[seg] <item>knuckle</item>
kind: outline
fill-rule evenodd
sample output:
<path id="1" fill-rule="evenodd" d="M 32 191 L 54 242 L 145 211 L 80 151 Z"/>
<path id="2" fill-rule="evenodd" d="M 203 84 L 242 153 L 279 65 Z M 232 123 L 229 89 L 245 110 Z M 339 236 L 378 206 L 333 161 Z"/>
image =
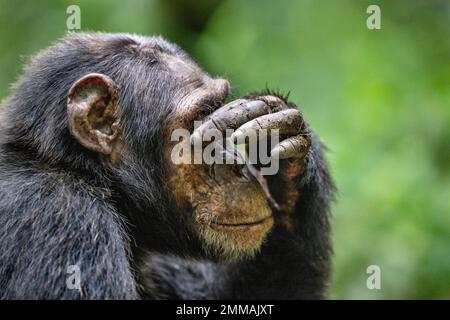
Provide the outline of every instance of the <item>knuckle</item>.
<path id="1" fill-rule="evenodd" d="M 282 110 L 287 109 L 288 107 L 284 101 L 280 98 L 276 96 L 270 95 L 264 95 L 266 96 L 262 96 L 258 97 L 258 99 L 266 103 L 272 112 L 276 112 Z"/>

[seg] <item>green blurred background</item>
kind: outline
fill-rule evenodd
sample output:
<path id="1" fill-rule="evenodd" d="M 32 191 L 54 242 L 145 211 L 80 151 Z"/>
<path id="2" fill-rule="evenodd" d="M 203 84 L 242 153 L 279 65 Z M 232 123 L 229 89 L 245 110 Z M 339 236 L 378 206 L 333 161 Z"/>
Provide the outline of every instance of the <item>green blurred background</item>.
<path id="1" fill-rule="evenodd" d="M 267 86 L 291 92 L 290 98 L 298 103 L 306 118 L 330 149 L 328 156 L 339 190 L 339 198 L 334 207 L 333 216 L 335 254 L 333 280 L 329 297 L 343 299 L 383 299 L 450 298 L 450 1 L 307 0 L 303 1 L 176 0 L 90 1 L 27 0 L 17 1 L 0 0 L 0 99 L 9 95 L 10 84 L 17 78 L 27 57 L 52 43 L 66 32 L 67 7 L 74 3 L 81 7 L 81 30 L 154 34 L 161 34 L 185 48 L 212 74 L 230 78 L 236 95 Z M 381 266 L 382 290 L 369 290 L 366 286 L 366 267 L 373 264 Z M 367 8 L 372 3 L 381 7 L 381 30 L 369 30 L 366 26 Z"/>

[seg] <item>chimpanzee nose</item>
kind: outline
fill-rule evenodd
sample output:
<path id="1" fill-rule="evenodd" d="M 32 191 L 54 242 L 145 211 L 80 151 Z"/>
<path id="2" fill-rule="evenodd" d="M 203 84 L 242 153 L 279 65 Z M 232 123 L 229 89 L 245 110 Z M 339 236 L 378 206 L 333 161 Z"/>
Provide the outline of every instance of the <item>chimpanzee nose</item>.
<path id="1" fill-rule="evenodd" d="M 218 158 L 220 158 L 219 163 L 214 163 L 213 166 L 214 178 L 216 181 L 225 182 L 223 181 L 233 180 L 237 177 L 247 180 L 251 180 L 251 174 L 247 168 L 246 161 L 243 155 L 236 150 L 224 147 L 221 152 Z"/>

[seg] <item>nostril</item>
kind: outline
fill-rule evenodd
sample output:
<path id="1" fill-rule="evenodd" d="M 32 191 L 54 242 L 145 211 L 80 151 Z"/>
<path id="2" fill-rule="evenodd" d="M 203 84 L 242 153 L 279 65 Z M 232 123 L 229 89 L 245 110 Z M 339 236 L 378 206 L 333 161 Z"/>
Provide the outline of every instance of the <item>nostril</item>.
<path id="1" fill-rule="evenodd" d="M 233 164 L 232 166 L 231 164 L 231 169 L 237 177 L 248 177 L 248 175 L 246 171 L 246 165 L 244 164 Z"/>
<path id="2" fill-rule="evenodd" d="M 237 151 L 226 147 L 227 146 L 222 146 L 221 151 L 215 150 L 220 153 L 214 155 L 214 161 L 209 167 L 209 174 L 214 180 L 219 181 L 224 181 L 236 178 L 247 177 L 248 175 L 245 170 L 246 165 L 245 160 L 241 154 Z"/>

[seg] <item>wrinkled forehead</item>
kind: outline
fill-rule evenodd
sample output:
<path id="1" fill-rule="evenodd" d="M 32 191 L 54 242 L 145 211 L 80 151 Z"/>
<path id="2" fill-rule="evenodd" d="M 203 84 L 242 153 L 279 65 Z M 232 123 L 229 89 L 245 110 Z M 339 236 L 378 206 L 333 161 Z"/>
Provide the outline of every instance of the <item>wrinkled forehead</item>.
<path id="1" fill-rule="evenodd" d="M 174 111 L 179 115 L 185 117 L 187 122 L 197 117 L 197 115 L 207 108 L 214 108 L 223 103 L 229 94 L 230 90 L 230 85 L 227 80 L 219 78 L 213 78 L 203 70 L 199 65 L 188 59 L 181 57 L 168 54 L 164 57 L 163 61 L 175 76 L 176 80 L 180 82 L 183 89 L 177 97 L 177 101 Z"/>
<path id="2" fill-rule="evenodd" d="M 143 58 L 150 57 L 154 57 L 157 65 L 154 70 L 162 73 L 157 77 L 161 81 L 165 81 L 166 84 L 162 90 L 169 90 L 174 92 L 161 92 L 161 94 L 168 94 L 171 98 L 172 112 L 179 117 L 184 117 L 188 122 L 190 118 L 195 118 L 197 114 L 205 108 L 221 104 L 229 94 L 230 88 L 230 83 L 226 80 L 212 77 L 196 62 L 189 55 L 176 45 L 172 44 L 159 37 L 154 38 L 138 37 L 133 39 L 135 43 L 135 48 Z M 169 86 L 167 81 L 172 83 Z"/>

